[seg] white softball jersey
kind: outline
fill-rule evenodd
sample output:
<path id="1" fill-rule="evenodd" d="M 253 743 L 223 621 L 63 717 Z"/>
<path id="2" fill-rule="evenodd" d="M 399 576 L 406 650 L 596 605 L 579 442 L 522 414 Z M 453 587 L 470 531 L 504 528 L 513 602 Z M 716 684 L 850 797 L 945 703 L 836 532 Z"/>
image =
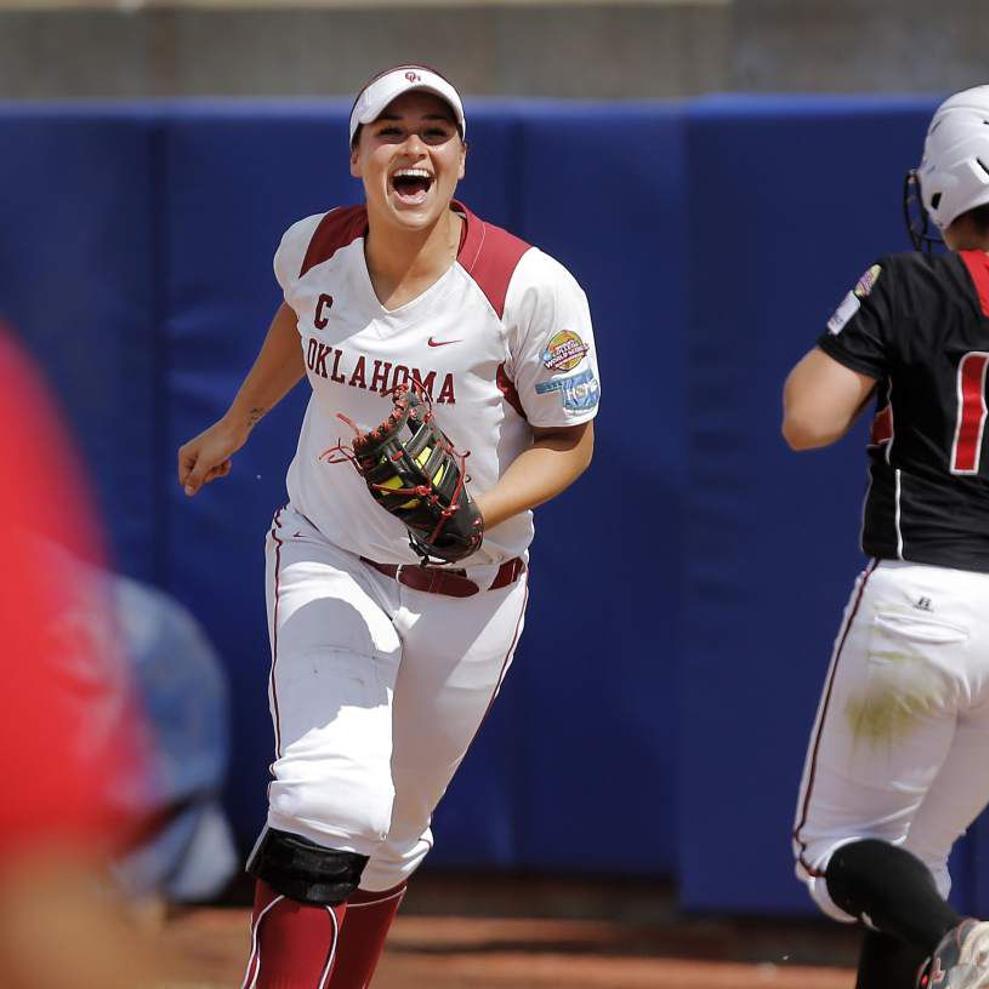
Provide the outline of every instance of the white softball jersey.
<path id="1" fill-rule="evenodd" d="M 392 409 L 388 392 L 403 382 L 417 382 L 430 394 L 436 419 L 457 450 L 468 453 L 467 466 L 472 491 L 488 491 L 532 440 L 532 427 L 566 427 L 586 422 L 596 415 L 600 391 L 592 327 L 586 296 L 571 274 L 551 257 L 454 203 L 466 222 L 456 262 L 420 296 L 394 310 L 384 309 L 375 294 L 365 261 L 366 209 L 362 206 L 340 208 L 302 219 L 288 228 L 274 257 L 274 268 L 286 301 L 295 313 L 312 393 L 286 483 L 291 504 L 336 546 L 380 563 L 418 563 L 403 525 L 373 501 L 357 471 L 347 463 L 328 463 L 325 452 L 354 436 L 341 414 L 365 431 L 379 424 Z M 532 512 L 523 513 L 487 531 L 480 550 L 463 562 L 463 566 L 490 565 L 524 555 L 533 535 Z"/>

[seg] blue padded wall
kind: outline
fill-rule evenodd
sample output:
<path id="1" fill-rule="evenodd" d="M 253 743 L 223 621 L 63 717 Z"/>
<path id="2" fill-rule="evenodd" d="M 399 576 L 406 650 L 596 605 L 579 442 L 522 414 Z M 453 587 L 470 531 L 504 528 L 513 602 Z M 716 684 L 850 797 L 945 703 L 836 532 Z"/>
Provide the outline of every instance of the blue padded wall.
<path id="1" fill-rule="evenodd" d="M 534 104 L 524 116 L 519 234 L 565 263 L 588 293 L 598 346 L 603 390 L 602 411 L 595 423 L 595 465 L 573 490 L 537 511 L 529 623 L 520 652 L 520 821 L 519 865 L 534 868 L 633 875 L 670 873 L 674 867 L 675 672 L 679 646 L 681 522 L 685 453 L 683 422 L 685 259 L 678 245 L 684 236 L 682 115 L 673 105 L 563 106 Z M 638 501 L 648 506 L 646 525 L 630 507 Z M 629 154 L 628 136 L 634 134 L 635 154 Z"/>
<path id="2" fill-rule="evenodd" d="M 91 473 L 98 502 L 110 524 L 115 561 L 124 571 L 147 580 L 154 576 L 161 491 L 154 485 L 153 462 L 160 437 L 156 431 L 158 371 L 157 367 L 154 197 L 156 185 L 153 123 L 140 108 L 20 107 L 0 104 L 0 188 L 6 190 L 0 198 L 0 316 L 14 325 L 45 370 Z"/>
<path id="3" fill-rule="evenodd" d="M 691 293 L 688 369 L 688 500 L 680 777 L 677 812 L 681 823 L 680 872 L 682 901 L 688 908 L 767 912 L 812 910 L 803 888 L 792 879 L 789 835 L 806 742 L 842 608 L 863 560 L 856 547 L 866 472 L 862 429 L 827 451 L 793 455 L 779 436 L 781 386 L 788 370 L 813 343 L 836 305 L 875 256 L 906 246 L 900 215 L 901 176 L 918 155 L 933 103 L 889 100 L 711 98 L 689 107 L 687 121 Z"/>
<path id="4" fill-rule="evenodd" d="M 513 671 L 435 819 L 437 843 L 428 865 L 678 877 L 686 909 L 768 913 L 809 913 L 813 907 L 791 875 L 789 834 L 804 748 L 841 609 L 861 560 L 856 544 L 864 476 L 862 430 L 827 452 L 792 455 L 779 437 L 780 393 L 785 372 L 810 345 L 836 303 L 875 256 L 902 246 L 899 176 L 916 159 L 933 100 L 718 97 L 671 104 L 470 103 L 468 174 L 458 193 L 471 208 L 552 253 L 571 269 L 588 291 L 599 344 L 604 394 L 594 469 L 572 490 L 538 512 L 529 616 Z M 92 470 L 122 569 L 169 589 L 204 621 L 231 677 L 233 736 L 227 804 L 245 849 L 262 821 L 271 736 L 265 689 L 269 662 L 263 602 L 263 538 L 273 511 L 285 501 L 284 480 L 305 398 L 303 386 L 258 426 L 229 479 L 188 501 L 175 483 L 176 448 L 222 413 L 256 353 L 279 298 L 270 260 L 284 227 L 303 215 L 361 198 L 348 173 L 344 104 L 226 103 L 118 107 L 0 107 L 0 179 L 17 194 L 0 198 L 0 314 L 17 324 L 56 385 Z M 986 825 L 980 822 L 955 856 L 959 904 L 974 911 L 989 911 Z"/>

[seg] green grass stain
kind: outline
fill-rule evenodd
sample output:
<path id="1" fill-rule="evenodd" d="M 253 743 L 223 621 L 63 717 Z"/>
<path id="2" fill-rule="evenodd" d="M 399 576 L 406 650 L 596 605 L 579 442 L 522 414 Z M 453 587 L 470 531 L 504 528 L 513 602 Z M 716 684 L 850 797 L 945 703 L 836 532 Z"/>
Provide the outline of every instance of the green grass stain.
<path id="1" fill-rule="evenodd" d="M 908 736 L 922 719 L 934 713 L 944 704 L 946 685 L 938 672 L 917 658 L 905 653 L 876 651 L 869 656 L 883 661 L 871 669 L 868 685 L 857 695 L 850 697 L 846 703 L 845 714 L 854 739 L 875 747 L 896 742 Z"/>

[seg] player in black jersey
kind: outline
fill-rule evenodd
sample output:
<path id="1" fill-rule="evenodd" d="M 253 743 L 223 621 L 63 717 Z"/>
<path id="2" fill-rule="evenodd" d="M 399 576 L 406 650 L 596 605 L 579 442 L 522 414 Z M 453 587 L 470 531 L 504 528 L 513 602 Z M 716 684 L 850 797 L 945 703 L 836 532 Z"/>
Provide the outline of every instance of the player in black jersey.
<path id="1" fill-rule="evenodd" d="M 856 989 L 972 989 L 989 985 L 989 923 L 959 916 L 945 901 L 950 885 L 947 863 L 952 845 L 989 801 L 989 453 L 986 433 L 989 350 L 989 85 L 956 94 L 939 107 L 929 127 L 921 166 L 908 179 L 907 193 L 920 189 L 923 223 L 910 229 L 916 248 L 929 247 L 928 219 L 940 230 L 946 252 L 894 254 L 872 264 L 837 309 L 814 348 L 794 367 L 785 384 L 783 436 L 795 451 L 827 446 L 841 438 L 874 395 L 877 409 L 868 446 L 869 484 L 861 544 L 872 560 L 858 579 L 839 631 L 806 758 L 793 835 L 797 873 L 826 914 L 844 922 L 861 921 L 865 928 Z"/>

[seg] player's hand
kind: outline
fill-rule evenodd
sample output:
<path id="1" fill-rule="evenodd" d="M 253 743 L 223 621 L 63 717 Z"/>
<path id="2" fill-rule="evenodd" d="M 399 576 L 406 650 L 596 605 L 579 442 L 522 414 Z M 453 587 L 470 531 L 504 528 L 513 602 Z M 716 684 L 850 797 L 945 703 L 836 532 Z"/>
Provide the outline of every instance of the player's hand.
<path id="1" fill-rule="evenodd" d="M 232 457 L 245 443 L 250 431 L 246 428 L 240 428 L 225 419 L 221 419 L 212 426 L 180 447 L 178 454 L 178 481 L 188 496 L 195 495 L 203 485 L 228 475 L 232 466 Z"/>

